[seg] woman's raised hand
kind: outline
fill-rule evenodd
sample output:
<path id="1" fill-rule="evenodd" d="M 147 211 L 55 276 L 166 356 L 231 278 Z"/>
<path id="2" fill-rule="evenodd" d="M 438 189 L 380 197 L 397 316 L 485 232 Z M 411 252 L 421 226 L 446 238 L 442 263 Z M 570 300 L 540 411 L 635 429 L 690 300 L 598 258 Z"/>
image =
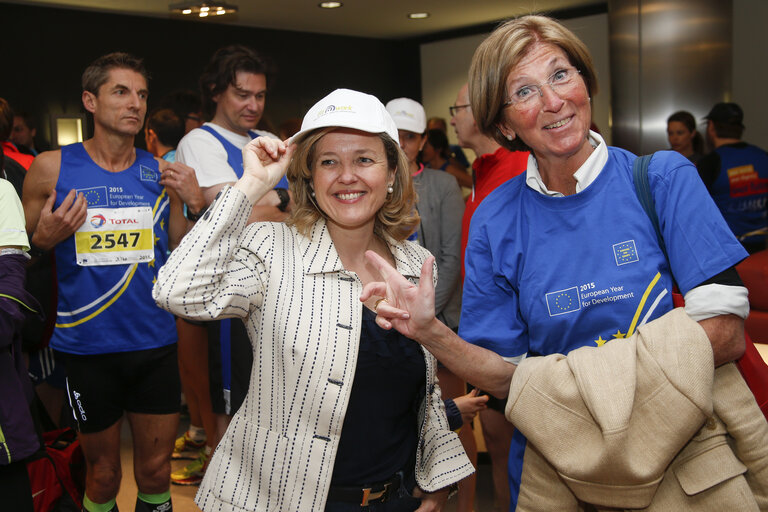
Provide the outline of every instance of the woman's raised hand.
<path id="1" fill-rule="evenodd" d="M 253 200 L 259 199 L 262 195 L 273 188 L 285 174 L 293 153 L 295 146 L 279 140 L 261 136 L 250 141 L 243 149 L 243 163 L 244 169 L 243 176 L 236 186 L 246 193 Z"/>
<path id="2" fill-rule="evenodd" d="M 364 301 L 373 296 L 383 297 L 376 307 L 376 321 L 379 326 L 385 329 L 394 328 L 405 336 L 420 342 L 427 334 L 432 323 L 437 321 L 435 315 L 434 304 L 433 266 L 435 260 L 433 256 L 428 257 L 422 267 L 419 285 L 413 284 L 406 279 L 382 257 L 372 251 L 366 251 L 365 255 L 369 261 L 378 271 L 382 277 L 382 281 L 369 283 L 364 287 L 360 300 Z"/>

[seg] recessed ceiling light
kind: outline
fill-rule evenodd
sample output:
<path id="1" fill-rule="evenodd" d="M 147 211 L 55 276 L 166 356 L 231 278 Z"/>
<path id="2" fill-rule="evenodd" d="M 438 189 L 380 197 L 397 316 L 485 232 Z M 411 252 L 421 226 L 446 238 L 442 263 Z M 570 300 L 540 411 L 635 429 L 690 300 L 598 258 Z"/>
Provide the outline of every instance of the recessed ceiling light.
<path id="1" fill-rule="evenodd" d="M 170 5 L 169 8 L 172 14 L 183 15 L 196 15 L 203 19 L 211 14 L 221 15 L 237 13 L 239 7 L 231 5 L 222 0 L 204 0 L 200 1 L 190 0 Z"/>
<path id="2" fill-rule="evenodd" d="M 339 8 L 343 6 L 343 2 L 331 1 L 326 1 L 318 4 L 318 6 L 322 8 L 329 9 Z"/>
<path id="3" fill-rule="evenodd" d="M 411 19 L 424 19 L 429 17 L 431 15 L 427 12 L 418 12 L 416 13 L 412 13 L 408 14 L 408 18 Z"/>

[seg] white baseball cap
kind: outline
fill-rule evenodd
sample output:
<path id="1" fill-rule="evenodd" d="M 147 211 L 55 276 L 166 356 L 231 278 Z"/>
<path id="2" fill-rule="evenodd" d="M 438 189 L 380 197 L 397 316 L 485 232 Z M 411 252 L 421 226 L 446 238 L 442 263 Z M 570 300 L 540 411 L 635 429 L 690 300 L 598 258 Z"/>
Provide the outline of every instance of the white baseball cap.
<path id="1" fill-rule="evenodd" d="M 386 109 L 392 117 L 398 129 L 405 130 L 420 134 L 425 132 L 427 124 L 425 110 L 421 104 L 409 98 L 397 98 L 390 101 L 386 104 Z"/>
<path id="2" fill-rule="evenodd" d="M 299 141 L 302 136 L 315 129 L 329 127 L 342 127 L 355 129 L 371 133 L 387 133 L 396 143 L 398 139 L 397 126 L 384 106 L 375 96 L 348 89 L 337 89 L 318 102 L 308 111 L 303 120 L 301 128 L 291 139 L 291 144 Z"/>

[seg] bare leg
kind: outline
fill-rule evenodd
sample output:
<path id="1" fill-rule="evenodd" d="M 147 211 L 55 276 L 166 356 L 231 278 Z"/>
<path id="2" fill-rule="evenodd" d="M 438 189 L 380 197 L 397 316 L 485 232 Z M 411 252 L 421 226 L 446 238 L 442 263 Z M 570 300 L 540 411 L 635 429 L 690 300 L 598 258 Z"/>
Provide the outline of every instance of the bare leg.
<path id="1" fill-rule="evenodd" d="M 466 384 L 449 370 L 443 367 L 438 367 L 438 378 L 442 392 L 442 399 L 453 398 L 466 394 Z M 476 473 L 458 482 L 457 512 L 472 512 L 474 505 L 476 486 Z M 459 437 L 466 452 L 474 467 L 477 468 L 477 448 L 471 426 L 466 424 L 459 430 Z"/>
<path id="2" fill-rule="evenodd" d="M 179 414 L 157 414 L 127 413 L 133 437 L 134 459 L 134 472 L 138 490 L 145 494 L 160 494 L 168 491 L 170 484 L 171 461 L 170 461 L 179 420 Z"/>
<path id="3" fill-rule="evenodd" d="M 90 500 L 96 503 L 105 503 L 115 498 L 119 489 L 121 477 L 120 452 L 120 431 L 122 420 L 121 418 L 116 423 L 104 430 L 96 433 L 79 433 L 79 438 L 86 462 L 86 494 Z"/>
<path id="4" fill-rule="evenodd" d="M 181 381 L 190 412 L 190 419 L 193 425 L 204 427 L 207 437 L 207 445 L 214 449 L 224 431 L 219 431 L 215 415 L 212 409 L 209 380 L 207 330 L 205 326 L 191 324 L 181 319 L 177 319 L 177 329 L 179 337 L 178 349 L 179 365 Z"/>
<path id="5" fill-rule="evenodd" d="M 487 409 L 479 412 L 485 441 L 491 460 L 495 499 L 494 504 L 494 510 L 507 512 L 510 505 L 510 496 L 507 466 L 510 446 L 514 429 L 513 425 L 507 421 L 503 414 L 493 409 Z"/>

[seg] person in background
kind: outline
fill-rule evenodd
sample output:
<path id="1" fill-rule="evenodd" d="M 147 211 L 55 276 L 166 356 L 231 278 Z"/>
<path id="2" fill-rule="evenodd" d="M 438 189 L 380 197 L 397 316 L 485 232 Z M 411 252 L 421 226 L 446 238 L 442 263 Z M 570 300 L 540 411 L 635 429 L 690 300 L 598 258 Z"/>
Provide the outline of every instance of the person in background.
<path id="1" fill-rule="evenodd" d="M 37 133 L 37 126 L 35 118 L 29 112 L 17 111 L 14 117 L 13 124 L 13 130 L 10 139 L 17 147 L 19 151 L 36 156 L 42 151 L 48 148 L 41 149 L 35 140 Z"/>
<path id="2" fill-rule="evenodd" d="M 12 132 L 15 114 L 9 103 L 4 99 L 0 97 L 0 141 L 6 160 L 10 159 L 22 166 L 27 171 L 35 157 L 32 155 L 21 152 L 15 144 L 10 139 Z"/>
<path id="3" fill-rule="evenodd" d="M 188 133 L 193 129 L 201 127 L 203 123 L 202 103 L 199 94 L 193 91 L 181 89 L 170 93 L 161 99 L 156 109 L 160 109 L 169 108 L 184 122 L 184 134 Z"/>
<path id="4" fill-rule="evenodd" d="M 766 249 L 768 238 L 768 154 L 764 149 L 741 140 L 744 129 L 742 108 L 736 103 L 719 103 L 714 106 L 706 117 L 707 121 L 706 133 L 708 142 L 715 149 L 700 160 L 697 166 L 701 178 L 733 233 L 750 254 Z"/>
<path id="5" fill-rule="evenodd" d="M 449 151 L 448 140 L 446 134 L 439 130 L 430 130 L 426 132 L 426 138 L 421 155 L 421 160 L 428 166 L 433 169 L 444 171 L 454 176 L 461 187 L 471 188 L 472 181 L 472 177 L 467 173 L 466 169 L 456 164 Z"/>
<path id="6" fill-rule="evenodd" d="M 203 116 L 210 121 L 184 135 L 177 149 L 177 160 L 194 168 L 208 205 L 223 187 L 236 182 L 243 172 L 242 148 L 255 137 L 276 137 L 268 132 L 256 130 L 265 110 L 270 74 L 265 60 L 254 49 L 241 45 L 230 45 L 216 50 L 200 77 Z M 177 441 L 174 457 L 186 459 L 188 452 L 197 454 L 190 464 L 171 473 L 172 483 L 180 485 L 197 485 L 202 480 L 212 453 L 233 414 L 242 404 L 249 385 L 252 363 L 251 349 L 245 327 L 242 322 L 226 319 L 206 325 L 208 336 L 205 350 L 200 333 L 200 326 L 183 319 L 178 324 L 182 338 L 190 340 L 180 353 L 183 367 L 192 375 L 190 394 L 186 394 L 192 421 L 189 429 Z M 287 217 L 290 204 L 287 180 L 283 180 L 253 207 L 251 221 L 282 221 Z M 190 213 L 197 219 L 206 213 L 204 209 Z M 199 422 L 194 410 L 200 411 Z"/>
<path id="7" fill-rule="evenodd" d="M 503 147 L 494 139 L 478 130 L 469 102 L 468 85 L 464 84 L 458 91 L 454 106 L 450 106 L 451 122 L 461 146 L 472 150 L 478 156 L 473 163 L 473 185 L 471 193 L 466 202 L 462 223 L 461 265 L 462 281 L 465 274 L 464 258 L 473 214 L 484 199 L 497 187 L 524 172 L 528 161 L 528 151 L 512 151 Z M 488 408 L 480 412 L 480 418 L 484 440 L 491 460 L 492 476 L 494 491 L 494 507 L 498 510 L 506 510 L 509 506 L 509 487 L 507 481 L 507 462 L 514 428 L 504 417 L 505 401 L 489 395 Z"/>
<path id="8" fill-rule="evenodd" d="M 254 356 L 254 372 L 246 399 L 233 418 L 210 463 L 195 501 L 205 512 L 226 510 L 365 511 L 384 502 L 388 511 L 441 510 L 450 486 L 474 472 L 455 433 L 450 432 L 436 377 L 436 360 L 408 338 L 375 325 L 376 297 L 363 304 L 359 299 L 363 286 L 374 278 L 363 252 L 372 250 L 413 278 L 429 252 L 405 239 L 419 223 L 408 162 L 397 143 L 398 130 L 381 102 L 371 95 L 339 88 L 310 108 L 291 144 L 259 136 L 244 148 L 244 173 L 232 188 L 227 187 L 162 269 L 153 292 L 158 305 L 179 315 L 208 320 L 226 315 L 246 322 Z M 289 222 L 248 222 L 248 211 L 281 180 L 287 171 L 295 203 Z"/>
<path id="9" fill-rule="evenodd" d="M 703 138 L 696 128 L 696 122 L 694 116 L 686 111 L 678 111 L 669 116 L 667 120 L 667 134 L 669 143 L 671 149 L 678 152 L 687 158 L 695 165 L 703 155 L 704 149 Z"/>
<path id="10" fill-rule="evenodd" d="M 461 191 L 455 179 L 449 174 L 427 167 L 418 161 L 419 155 L 427 143 L 425 110 L 421 104 L 409 98 L 398 98 L 387 102 L 386 108 L 397 126 L 401 150 L 405 153 L 418 197 L 416 205 L 420 218 L 416 231 L 409 239 L 415 241 L 435 255 L 439 278 L 435 291 L 435 309 L 437 317 L 454 331 L 458 329 L 461 304 L 460 266 L 461 222 L 464 206 Z M 476 389 L 471 396 L 467 396 L 466 383 L 458 378 L 443 366 L 438 365 L 438 376 L 449 417 L 460 416 L 457 406 L 459 400 L 474 400 L 479 405 L 478 410 L 484 409 L 488 396 L 478 397 Z M 471 512 L 474 505 L 476 479 L 474 474 L 459 483 L 458 508 L 459 512 Z M 464 448 L 475 468 L 477 464 L 477 449 L 472 428 L 463 428 L 458 432 Z M 447 142 L 444 134 L 438 130 L 431 130 L 439 134 Z"/>
<path id="11" fill-rule="evenodd" d="M 466 169 L 470 168 L 470 163 L 461 146 L 457 144 L 450 144 L 449 149 L 451 157 L 455 159 L 456 163 Z M 448 126 L 445 119 L 441 117 L 430 117 L 427 122 L 427 129 L 428 131 L 436 129 L 441 131 L 447 135 Z"/>

